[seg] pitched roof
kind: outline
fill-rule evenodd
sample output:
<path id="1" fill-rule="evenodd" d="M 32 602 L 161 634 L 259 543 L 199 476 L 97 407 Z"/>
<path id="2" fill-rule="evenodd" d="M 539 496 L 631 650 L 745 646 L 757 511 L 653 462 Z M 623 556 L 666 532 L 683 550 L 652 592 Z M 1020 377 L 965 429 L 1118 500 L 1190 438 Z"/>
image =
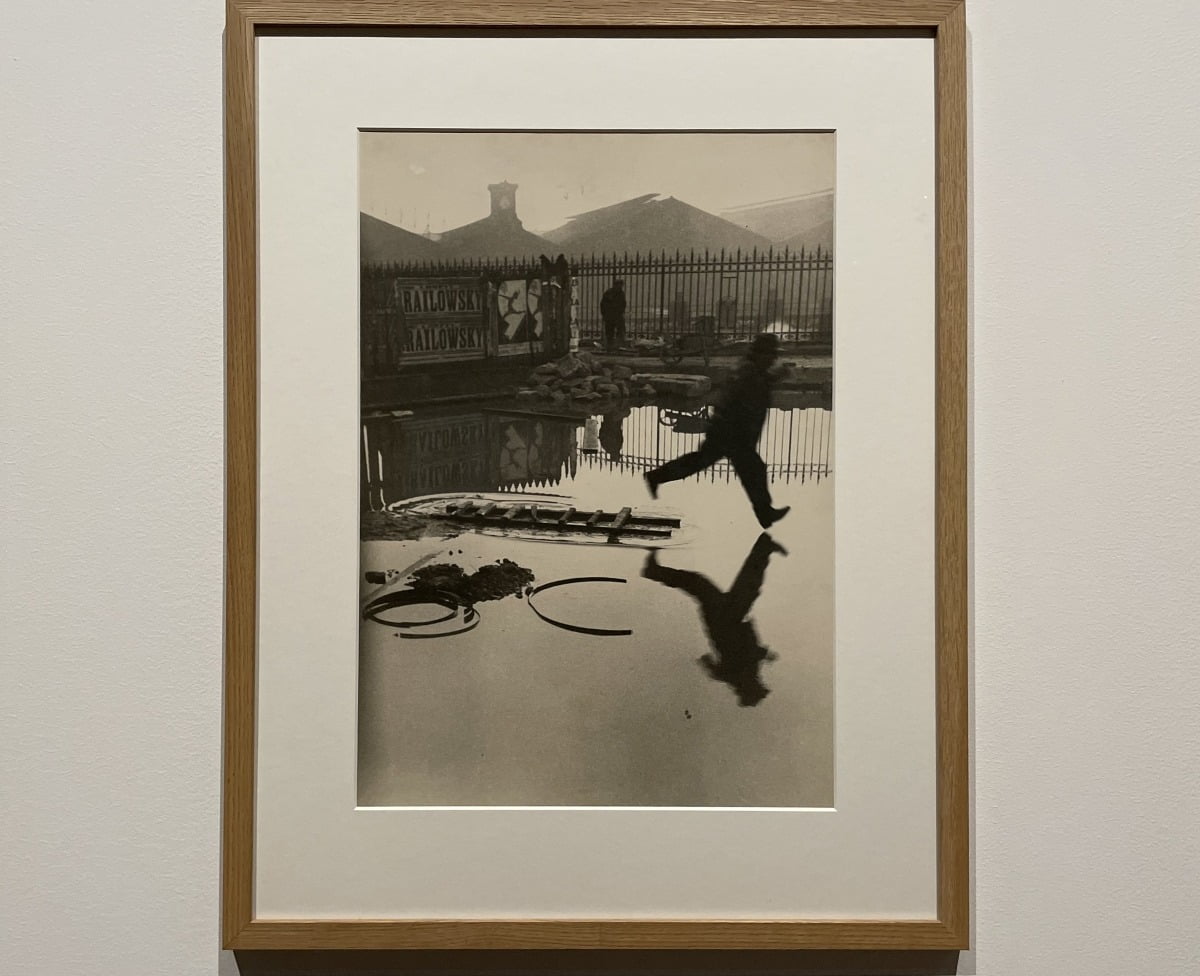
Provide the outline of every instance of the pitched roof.
<path id="1" fill-rule="evenodd" d="M 832 253 L 834 240 L 834 224 L 833 220 L 827 220 L 815 226 L 800 232 L 776 244 L 777 248 L 781 246 L 794 250 L 801 250 L 812 251 L 820 248 L 823 252 Z"/>
<path id="2" fill-rule="evenodd" d="M 834 191 L 831 189 L 787 198 L 758 202 L 727 210 L 721 214 L 724 218 L 740 226 L 762 235 L 774 243 L 783 243 L 793 238 L 797 238 L 827 223 L 832 224 L 834 216 Z"/>
<path id="3" fill-rule="evenodd" d="M 544 235 L 561 250 L 573 255 L 613 252 L 668 253 L 706 250 L 710 252 L 761 249 L 767 248 L 771 242 L 762 236 L 675 198 L 651 193 L 572 217 L 568 223 Z"/>
<path id="4" fill-rule="evenodd" d="M 510 214 L 494 214 L 473 222 L 445 232 L 440 237 L 438 252 L 450 258 L 515 258 L 534 257 L 552 251 L 553 243 L 544 238 L 525 230 L 519 219 Z"/>
<path id="5" fill-rule="evenodd" d="M 439 254 L 439 246 L 426 238 L 364 213 L 360 213 L 360 263 L 365 264 L 402 263 L 433 258 Z"/>

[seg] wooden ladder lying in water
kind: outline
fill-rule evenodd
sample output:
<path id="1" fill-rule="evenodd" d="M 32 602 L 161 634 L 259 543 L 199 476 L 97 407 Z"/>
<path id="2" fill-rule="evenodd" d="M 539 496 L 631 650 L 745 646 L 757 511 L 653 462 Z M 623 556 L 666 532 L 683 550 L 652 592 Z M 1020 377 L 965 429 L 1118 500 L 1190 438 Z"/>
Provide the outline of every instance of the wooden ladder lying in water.
<path id="1" fill-rule="evenodd" d="M 612 536 L 625 535 L 654 538 L 669 538 L 682 523 L 677 518 L 633 515 L 631 507 L 625 507 L 616 512 L 598 511 L 578 511 L 575 507 L 546 509 L 534 504 L 483 502 L 448 502 L 441 513 L 432 513 L 435 517 L 455 521 L 501 527 L 510 526 L 528 529 L 605 534 Z"/>

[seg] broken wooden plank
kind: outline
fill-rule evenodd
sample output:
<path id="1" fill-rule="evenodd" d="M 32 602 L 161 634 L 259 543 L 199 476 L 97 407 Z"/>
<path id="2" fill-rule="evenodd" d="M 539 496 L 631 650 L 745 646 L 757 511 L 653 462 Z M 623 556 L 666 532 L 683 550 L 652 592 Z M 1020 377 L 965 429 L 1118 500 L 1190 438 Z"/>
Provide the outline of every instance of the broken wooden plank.
<path id="1" fill-rule="evenodd" d="M 515 504 L 481 500 L 447 503 L 441 511 L 429 513 L 431 517 L 463 522 L 501 524 L 514 527 L 564 532 L 605 533 L 614 540 L 623 535 L 634 537 L 666 539 L 671 537 L 674 530 L 682 527 L 679 519 L 662 516 L 634 516 L 632 507 L 623 507 L 614 513 L 602 509 L 580 512 L 574 507 L 544 509 L 536 504 Z"/>
<path id="2" fill-rule="evenodd" d="M 629 520 L 630 524 L 653 526 L 661 526 L 673 528 L 677 528 L 681 527 L 681 520 L 676 518 L 632 516 Z"/>
<path id="3" fill-rule="evenodd" d="M 507 511 L 499 518 L 489 518 L 486 523 L 493 525 L 504 524 L 519 528 L 544 530 L 562 532 L 573 532 L 614 534 L 613 526 L 595 521 L 595 513 L 585 521 L 577 521 L 571 524 L 549 520 L 532 521 L 529 514 L 519 511 Z M 621 535 L 651 538 L 670 538 L 674 532 L 669 528 L 644 527 L 634 524 L 631 519 L 618 531 Z M 431 513 L 431 517 L 455 521 L 469 521 L 474 520 L 451 513 Z M 601 517 L 609 513 L 600 512 Z"/>
<path id="4" fill-rule="evenodd" d="M 553 523 L 544 521 L 539 523 L 521 523 L 519 527 L 534 530 L 553 531 L 565 534 L 569 533 L 602 534 L 609 536 L 618 535 L 622 537 L 628 536 L 632 537 L 666 539 L 671 538 L 673 533 L 669 530 L 662 529 L 642 528 L 627 526 L 617 534 L 607 525 L 579 523 L 566 527 Z"/>
<path id="5" fill-rule="evenodd" d="M 609 525 L 588 524 L 574 527 L 574 531 L 581 531 L 585 533 L 601 533 L 611 536 L 634 536 L 652 538 L 670 538 L 673 533 L 669 530 L 631 527 L 627 526 L 616 533 Z"/>

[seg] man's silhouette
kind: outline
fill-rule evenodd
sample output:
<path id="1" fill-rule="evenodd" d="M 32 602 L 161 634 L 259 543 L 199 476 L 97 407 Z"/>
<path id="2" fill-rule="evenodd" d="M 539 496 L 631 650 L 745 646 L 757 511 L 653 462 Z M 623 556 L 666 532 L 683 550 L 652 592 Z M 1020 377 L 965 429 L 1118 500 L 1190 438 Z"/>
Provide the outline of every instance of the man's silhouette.
<path id="1" fill-rule="evenodd" d="M 686 478 L 703 470 L 724 457 L 728 458 L 749 497 L 760 525 L 765 529 L 787 514 L 789 507 L 773 508 L 765 464 L 757 452 L 757 443 L 767 414 L 771 387 L 775 378 L 772 370 L 778 355 L 778 337 L 764 333 L 757 337 L 715 406 L 705 438 L 698 449 L 646 473 L 645 480 L 652 497 L 657 498 L 657 490 L 661 484 Z"/>
<path id="2" fill-rule="evenodd" d="M 624 291 L 624 280 L 615 278 L 612 286 L 603 293 L 600 303 L 600 309 L 604 331 L 605 349 L 611 352 L 625 344 L 625 325 L 626 297 Z"/>
<path id="3" fill-rule="evenodd" d="M 611 409 L 603 415 L 598 435 L 599 444 L 608 455 L 611 461 L 616 462 L 621 459 L 624 444 L 623 425 L 624 419 L 630 415 L 631 411 L 628 407 Z"/>
<path id="4" fill-rule="evenodd" d="M 787 554 L 765 531 L 757 540 L 728 592 L 723 592 L 708 578 L 698 573 L 662 567 L 657 562 L 656 551 L 652 550 L 642 570 L 643 577 L 686 592 L 698 601 L 713 653 L 704 655 L 698 660 L 711 677 L 729 685 L 735 691 L 740 706 L 755 706 L 770 693 L 762 682 L 759 672 L 763 662 L 775 660 L 776 656 L 761 645 L 753 625 L 747 618 L 751 607 L 760 594 L 769 558 L 774 553 Z"/>

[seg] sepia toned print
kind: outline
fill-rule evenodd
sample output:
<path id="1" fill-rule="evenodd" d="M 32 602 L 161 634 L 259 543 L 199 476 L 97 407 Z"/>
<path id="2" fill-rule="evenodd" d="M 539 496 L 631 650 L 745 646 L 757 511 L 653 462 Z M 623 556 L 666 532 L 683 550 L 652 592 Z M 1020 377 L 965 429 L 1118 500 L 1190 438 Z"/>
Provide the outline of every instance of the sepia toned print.
<path id="1" fill-rule="evenodd" d="M 834 134 L 798 132 L 378 132 L 360 133 L 361 387 L 361 531 L 358 801 L 363 806 L 825 807 L 834 805 L 833 453 Z"/>

